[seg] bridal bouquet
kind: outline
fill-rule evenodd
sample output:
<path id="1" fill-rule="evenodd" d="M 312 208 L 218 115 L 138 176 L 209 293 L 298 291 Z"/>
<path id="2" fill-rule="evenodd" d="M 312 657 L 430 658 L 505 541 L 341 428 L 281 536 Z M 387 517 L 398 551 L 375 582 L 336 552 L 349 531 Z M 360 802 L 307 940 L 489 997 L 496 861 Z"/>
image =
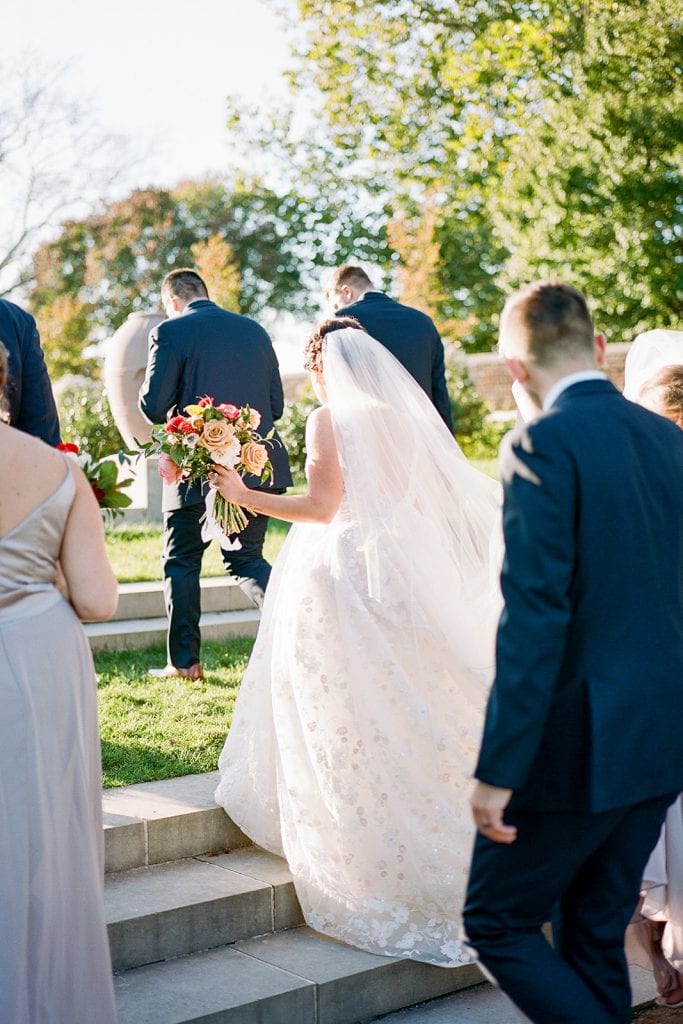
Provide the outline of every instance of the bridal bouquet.
<path id="1" fill-rule="evenodd" d="M 130 505 L 132 500 L 130 496 L 123 491 L 133 482 L 132 478 L 119 480 L 119 465 L 130 461 L 124 452 L 115 457 L 95 459 L 76 445 L 68 442 L 57 444 L 56 448 L 75 459 L 88 479 L 105 521 L 109 519 L 113 521 L 118 515 L 122 515 L 122 510 Z"/>
<path id="2" fill-rule="evenodd" d="M 185 415 L 177 415 L 169 419 L 167 423 L 153 427 L 151 441 L 138 447 L 148 456 L 159 456 L 159 474 L 168 483 L 203 481 L 207 478 L 213 463 L 232 468 L 242 475 L 253 474 L 265 482 L 272 477 L 272 466 L 268 455 L 267 444 L 274 434 L 272 429 L 264 439 L 256 432 L 262 418 L 258 411 L 247 406 L 240 407 L 224 403 L 215 404 L 215 398 L 206 395 L 184 409 Z M 226 501 L 218 492 L 211 491 L 207 497 L 207 521 L 210 528 L 212 521 L 218 524 L 222 535 L 237 534 L 244 529 L 248 521 L 244 510 L 239 506 Z M 209 529 L 202 534 L 206 540 L 216 535 Z M 226 548 L 227 543 L 216 537 Z"/>

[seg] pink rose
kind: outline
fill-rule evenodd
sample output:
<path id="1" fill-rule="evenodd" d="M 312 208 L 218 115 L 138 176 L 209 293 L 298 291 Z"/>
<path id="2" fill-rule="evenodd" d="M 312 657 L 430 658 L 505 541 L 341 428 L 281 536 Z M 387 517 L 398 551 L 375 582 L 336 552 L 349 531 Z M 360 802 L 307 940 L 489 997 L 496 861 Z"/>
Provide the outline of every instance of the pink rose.
<path id="1" fill-rule="evenodd" d="M 240 411 L 234 404 L 226 403 L 221 403 L 215 407 L 223 413 L 226 418 L 230 421 L 234 421 L 238 418 Z"/>
<path id="2" fill-rule="evenodd" d="M 170 456 L 165 453 L 161 453 L 158 458 L 158 472 L 163 481 L 168 484 L 178 484 L 182 479 L 182 472 Z"/>

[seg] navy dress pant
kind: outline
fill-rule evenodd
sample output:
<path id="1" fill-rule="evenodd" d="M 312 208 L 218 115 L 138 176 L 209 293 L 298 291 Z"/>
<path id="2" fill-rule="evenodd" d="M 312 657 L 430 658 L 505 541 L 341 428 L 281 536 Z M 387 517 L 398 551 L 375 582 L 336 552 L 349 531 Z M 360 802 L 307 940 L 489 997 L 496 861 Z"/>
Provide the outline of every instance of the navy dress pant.
<path id="1" fill-rule="evenodd" d="M 624 952 L 624 933 L 636 906 L 643 869 L 658 838 L 666 811 L 675 798 L 675 793 L 629 807 L 596 814 L 508 811 L 505 821 L 518 827 L 518 839 L 511 845 L 497 844 L 479 834 L 476 839 L 464 912 L 465 931 L 484 968 L 534 1024 L 628 1024 L 631 1019 L 630 983 Z M 542 932 L 542 925 L 553 918 L 554 946 L 549 945 Z"/>
<path id="2" fill-rule="evenodd" d="M 205 511 L 204 502 L 164 513 L 164 547 L 162 556 L 165 602 L 169 622 L 167 639 L 168 663 L 178 668 L 186 668 L 200 661 L 200 616 L 201 612 L 200 581 L 202 556 L 208 544 L 201 539 L 201 519 Z M 269 518 L 263 515 L 249 516 L 249 524 L 239 536 L 242 549 L 235 551 L 222 551 L 222 558 L 228 573 L 238 578 L 239 585 L 257 607 L 261 607 L 271 568 L 263 556 L 263 546 Z"/>

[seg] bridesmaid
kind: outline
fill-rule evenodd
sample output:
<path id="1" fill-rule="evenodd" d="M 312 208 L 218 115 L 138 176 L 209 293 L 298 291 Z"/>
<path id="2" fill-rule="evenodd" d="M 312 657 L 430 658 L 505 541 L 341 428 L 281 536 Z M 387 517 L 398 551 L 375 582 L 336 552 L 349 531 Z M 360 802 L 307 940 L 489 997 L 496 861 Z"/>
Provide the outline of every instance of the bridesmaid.
<path id="1" fill-rule="evenodd" d="M 634 933 L 639 931 L 651 961 L 659 993 L 656 1003 L 670 1008 L 683 1006 L 683 795 L 669 808 L 660 838 L 645 868 L 639 912 L 642 921 L 632 929 Z M 664 367 L 640 387 L 636 398 L 639 403 L 671 420 L 683 429 L 683 364 Z M 677 337 L 683 359 L 683 333 Z"/>
<path id="2" fill-rule="evenodd" d="M 87 480 L 75 464 L 39 440 L 0 423 L 0 813 L 0 1021 L 9 1024 L 115 1024 L 116 1014 L 103 903 L 103 840 L 101 817 L 101 777 L 95 679 L 91 653 L 79 619 L 103 620 L 114 614 L 118 587 L 106 557 L 100 512 Z M 0 394 L 4 393 L 7 371 L 7 349 L 0 343 Z"/>

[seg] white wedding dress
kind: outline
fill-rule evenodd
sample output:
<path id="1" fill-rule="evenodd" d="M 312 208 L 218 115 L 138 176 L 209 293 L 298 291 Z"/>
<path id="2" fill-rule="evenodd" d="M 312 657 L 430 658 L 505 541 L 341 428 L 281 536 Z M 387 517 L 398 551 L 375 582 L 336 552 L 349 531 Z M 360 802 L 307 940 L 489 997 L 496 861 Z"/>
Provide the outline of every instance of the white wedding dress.
<path id="1" fill-rule="evenodd" d="M 328 335 L 324 361 L 328 399 L 346 490 L 341 506 L 330 525 L 294 525 L 278 558 L 267 592 L 259 634 L 237 700 L 232 727 L 220 759 L 221 779 L 215 799 L 257 844 L 287 858 L 307 923 L 317 930 L 373 952 L 453 966 L 470 958 L 460 939 L 460 917 L 474 835 L 468 800 L 493 662 L 493 641 L 500 604 L 497 583 L 499 500 L 497 484 L 469 466 L 425 395 L 391 354 L 362 332 L 348 330 Z"/>

